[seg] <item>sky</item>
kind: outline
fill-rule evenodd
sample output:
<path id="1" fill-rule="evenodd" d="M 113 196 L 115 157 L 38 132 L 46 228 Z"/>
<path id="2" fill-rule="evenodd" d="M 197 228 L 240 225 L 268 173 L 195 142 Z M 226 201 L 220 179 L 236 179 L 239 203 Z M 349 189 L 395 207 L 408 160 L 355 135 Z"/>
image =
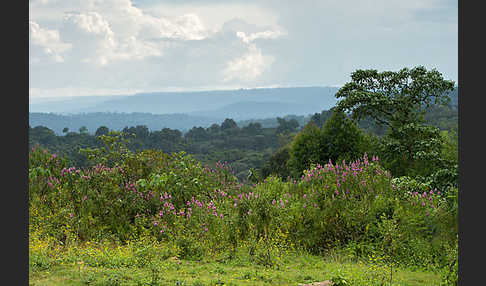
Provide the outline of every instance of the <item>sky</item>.
<path id="1" fill-rule="evenodd" d="M 140 92 L 174 91 L 303 86 L 341 86 L 350 80 L 351 73 L 358 69 L 397 70 L 421 65 L 429 69 L 437 69 L 446 79 L 458 81 L 458 1 L 442 0 L 298 0 L 159 0 L 29 0 L 29 99 L 75 96 L 132 94 Z"/>

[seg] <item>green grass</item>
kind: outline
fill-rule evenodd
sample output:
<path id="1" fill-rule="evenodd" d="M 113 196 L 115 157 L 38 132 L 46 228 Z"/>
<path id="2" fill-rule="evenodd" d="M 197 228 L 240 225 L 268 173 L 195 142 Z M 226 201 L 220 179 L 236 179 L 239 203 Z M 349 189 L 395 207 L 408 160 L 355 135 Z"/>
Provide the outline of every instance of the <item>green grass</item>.
<path id="1" fill-rule="evenodd" d="M 301 283 L 329 280 L 339 274 L 346 279 L 353 285 L 380 285 L 371 283 L 370 266 L 354 262 L 341 262 L 310 255 L 296 255 L 291 257 L 278 268 L 268 268 L 245 261 L 235 259 L 227 263 L 221 263 L 208 261 L 164 260 L 145 267 L 90 267 L 79 263 L 59 264 L 52 265 L 47 269 L 37 270 L 31 269 L 29 273 L 29 285 L 41 286 L 74 285 L 183 285 L 191 286 L 212 285 L 294 285 Z M 431 272 L 415 271 L 404 269 L 398 269 L 394 272 L 393 285 L 440 285 L 440 275 Z M 382 269 L 382 274 L 389 275 L 389 269 Z"/>

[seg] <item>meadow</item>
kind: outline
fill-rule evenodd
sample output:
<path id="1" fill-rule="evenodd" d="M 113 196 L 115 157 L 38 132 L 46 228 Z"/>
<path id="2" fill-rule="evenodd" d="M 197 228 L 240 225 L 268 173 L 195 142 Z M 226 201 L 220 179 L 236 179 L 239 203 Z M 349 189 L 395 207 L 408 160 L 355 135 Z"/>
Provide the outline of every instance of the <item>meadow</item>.
<path id="1" fill-rule="evenodd" d="M 324 165 L 314 165 L 297 180 L 284 181 L 273 175 L 256 184 L 241 184 L 226 164 L 218 163 L 215 168 L 209 168 L 185 153 L 166 154 L 161 151 L 147 150 L 136 152 L 129 151 L 118 134 L 102 135 L 105 146 L 84 151 L 92 163 L 90 167 L 79 169 L 67 165 L 67 160 L 41 148 L 32 148 L 29 153 L 29 271 L 30 285 L 293 285 L 328 280 L 337 285 L 457 285 L 457 278 L 457 188 L 452 187 L 441 191 L 411 179 L 393 178 L 381 165 L 378 157 L 366 154 L 352 162 L 329 162 Z"/>

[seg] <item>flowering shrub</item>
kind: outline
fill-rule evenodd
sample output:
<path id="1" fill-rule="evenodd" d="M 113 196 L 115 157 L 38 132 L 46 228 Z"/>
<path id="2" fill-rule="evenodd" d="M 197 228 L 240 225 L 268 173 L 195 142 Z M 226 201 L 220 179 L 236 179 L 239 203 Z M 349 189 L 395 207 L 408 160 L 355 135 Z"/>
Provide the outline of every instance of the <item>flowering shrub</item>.
<path id="1" fill-rule="evenodd" d="M 314 166 L 306 170 L 300 180 L 287 182 L 275 177 L 269 177 L 263 182 L 253 185 L 241 185 L 226 164 L 218 163 L 214 169 L 205 166 L 183 153 L 168 155 L 158 151 L 148 150 L 132 154 L 125 150 L 114 148 L 109 150 L 91 150 L 92 166 L 81 169 L 67 166 L 64 160 L 44 150 L 33 149 L 29 155 L 30 217 L 31 226 L 61 244 L 69 243 L 73 240 L 86 241 L 101 241 L 108 239 L 124 242 L 146 237 L 174 244 L 180 257 L 199 259 L 204 254 L 213 255 L 230 251 L 229 257 L 233 257 L 239 248 L 245 248 L 256 262 L 268 266 L 278 265 L 278 259 L 285 251 L 298 248 L 315 253 L 322 253 L 332 248 L 347 246 L 356 256 L 367 257 L 377 251 L 385 252 L 383 240 L 389 241 L 388 248 L 393 247 L 393 261 L 418 265 L 433 263 L 441 265 L 447 263 L 441 252 L 451 247 L 449 238 L 457 233 L 453 200 L 445 198 L 439 190 L 424 190 L 392 178 L 389 173 L 380 166 L 378 157 L 372 156 L 370 161 L 366 154 L 360 160 Z M 393 239 L 383 230 L 386 223 L 396 225 Z"/>
<path id="2" fill-rule="evenodd" d="M 161 152 L 143 151 L 111 167 L 99 163 L 88 168 L 80 169 L 63 165 L 46 150 L 41 151 L 33 150 L 29 172 L 30 182 L 30 205 L 39 209 L 41 213 L 40 217 L 49 218 L 49 222 L 44 221 L 44 225 L 50 225 L 49 231 L 54 235 L 64 226 L 70 225 L 80 240 L 99 239 L 112 235 L 117 239 L 126 240 L 135 235 L 143 233 L 147 227 L 157 227 L 163 233 L 167 227 L 174 224 L 177 217 L 191 218 L 193 208 L 189 205 L 191 200 L 202 201 L 201 205 L 214 205 L 221 195 L 239 187 L 236 178 L 228 175 L 228 171 L 225 167 L 215 170 L 203 167 L 193 159 L 180 153 L 169 156 Z M 59 240 L 65 240 L 62 235 L 57 235 Z M 218 212 L 218 217 L 222 218 L 223 214 Z M 217 212 L 211 209 L 211 215 Z"/>

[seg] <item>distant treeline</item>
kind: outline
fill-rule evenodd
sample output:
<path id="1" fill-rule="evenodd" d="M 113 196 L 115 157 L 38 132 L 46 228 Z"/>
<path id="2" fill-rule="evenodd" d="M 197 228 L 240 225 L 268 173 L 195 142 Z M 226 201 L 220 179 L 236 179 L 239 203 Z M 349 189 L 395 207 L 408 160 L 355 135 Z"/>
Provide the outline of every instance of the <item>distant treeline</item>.
<path id="1" fill-rule="evenodd" d="M 45 126 L 52 130 L 58 135 L 62 135 L 66 130 L 78 132 L 80 128 L 86 128 L 89 134 L 94 134 L 98 127 L 105 126 L 112 130 L 120 131 L 127 126 L 133 126 L 144 125 L 150 130 L 160 130 L 165 128 L 176 129 L 185 133 L 195 126 L 207 128 L 216 123 L 220 124 L 225 120 L 216 118 L 183 114 L 169 114 L 133 113 L 122 113 L 102 112 L 86 113 L 66 115 L 51 113 L 35 113 L 29 113 L 29 124 L 32 126 Z M 254 119 L 235 121 L 239 127 L 244 127 L 251 123 L 260 123 L 263 128 L 276 128 L 278 125 L 277 117 L 272 118 Z M 287 115 L 282 117 L 287 120 L 296 119 L 301 127 L 310 120 L 311 115 Z"/>

